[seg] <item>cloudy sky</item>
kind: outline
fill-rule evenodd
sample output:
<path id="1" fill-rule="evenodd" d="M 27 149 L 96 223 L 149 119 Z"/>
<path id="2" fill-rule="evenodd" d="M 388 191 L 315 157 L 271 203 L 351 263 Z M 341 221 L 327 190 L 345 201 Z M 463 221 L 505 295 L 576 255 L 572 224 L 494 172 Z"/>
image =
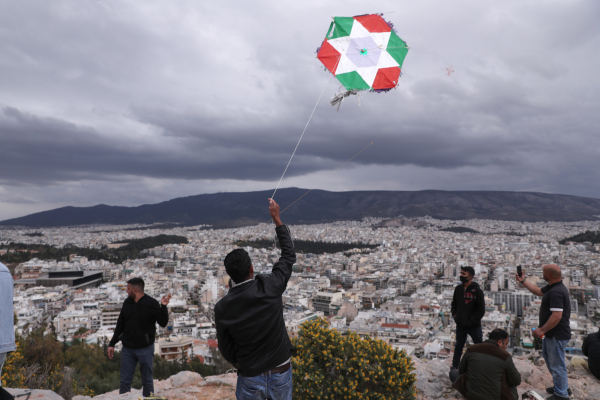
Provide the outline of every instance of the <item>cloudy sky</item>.
<path id="1" fill-rule="evenodd" d="M 534 191 L 600 197 L 600 4 L 597 0 L 413 1 L 184 1 L 0 1 L 0 220 L 67 205 L 136 205 L 203 193 L 274 189 L 322 91 L 323 95 L 281 186 L 343 190 L 501 190 Z M 383 11 L 410 47 L 398 89 L 386 94 L 364 93 L 360 104 L 351 96 L 337 112 L 328 103 L 340 86 L 314 57 L 333 16 L 350 16 Z M 376 142 L 343 168 L 334 170 L 383 133 Z M 452 65 L 455 72 L 448 77 L 445 70 Z"/>

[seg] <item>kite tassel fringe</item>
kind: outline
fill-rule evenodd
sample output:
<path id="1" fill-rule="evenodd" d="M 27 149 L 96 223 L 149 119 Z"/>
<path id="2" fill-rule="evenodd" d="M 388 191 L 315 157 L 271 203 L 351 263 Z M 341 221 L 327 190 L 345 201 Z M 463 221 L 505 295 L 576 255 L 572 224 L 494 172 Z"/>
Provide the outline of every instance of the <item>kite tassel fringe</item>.
<path id="1" fill-rule="evenodd" d="M 339 109 L 343 100 L 347 97 L 351 95 L 357 95 L 358 97 L 359 107 L 361 104 L 360 99 L 361 95 L 358 90 L 355 89 L 344 92 L 341 92 L 336 94 L 329 103 L 333 106 L 337 105 L 337 111 L 339 111 Z"/>

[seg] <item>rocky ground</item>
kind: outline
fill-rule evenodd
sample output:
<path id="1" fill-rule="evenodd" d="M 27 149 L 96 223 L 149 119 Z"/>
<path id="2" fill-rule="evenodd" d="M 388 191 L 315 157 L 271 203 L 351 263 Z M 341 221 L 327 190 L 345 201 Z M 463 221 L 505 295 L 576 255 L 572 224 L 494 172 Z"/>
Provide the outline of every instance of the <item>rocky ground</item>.
<path id="1" fill-rule="evenodd" d="M 166 397 L 170 400 L 224 400 L 235 399 L 235 389 L 237 380 L 237 376 L 233 374 L 203 377 L 199 374 L 187 371 L 183 371 L 165 380 L 160 381 L 156 380 L 154 382 L 155 394 Z M 43 390 L 6 389 L 14 396 L 21 395 L 14 400 L 64 400 L 60 396 L 51 391 Z M 142 390 L 133 389 L 130 393 L 120 395 L 118 390 L 95 396 L 93 400 L 137 400 L 142 397 Z M 91 400 L 91 397 L 83 396 L 75 396 L 72 400 Z M 26 394 L 32 393 L 27 399 Z"/>
<path id="2" fill-rule="evenodd" d="M 417 376 L 418 400 L 441 399 L 460 399 L 464 397 L 452 388 L 448 375 L 452 360 L 421 360 L 414 358 Z M 529 356 L 513 357 L 515 365 L 521 374 L 522 382 L 518 388 L 519 396 L 530 390 L 534 390 L 545 398 L 551 395 L 545 393 L 545 388 L 552 385 L 552 379 L 545 365 L 544 359 L 537 356 L 531 360 Z M 578 357 L 574 357 L 572 362 L 568 363 L 570 389 L 574 392 L 572 398 L 577 400 L 600 399 L 600 381 L 590 374 L 586 361 Z"/>
<path id="3" fill-rule="evenodd" d="M 235 399 L 235 390 L 237 378 L 235 374 L 203 377 L 196 373 L 184 371 L 163 381 L 154 380 L 156 394 L 166 397 L 170 400 L 218 400 Z M 422 360 L 414 358 L 416 368 L 418 396 L 417 400 L 458 399 L 463 398 L 457 391 L 452 388 L 448 375 L 452 360 Z M 545 397 L 550 396 L 545 393 L 545 387 L 552 385 L 552 380 L 543 360 L 539 356 L 530 358 L 526 356 L 514 358 L 514 362 L 522 377 L 522 383 L 518 388 L 520 397 L 524 392 L 532 389 Z M 570 386 L 573 391 L 573 398 L 579 400 L 600 399 L 600 381 L 591 375 L 587 369 L 587 362 L 581 358 L 575 357 L 568 365 Z M 52 391 L 38 390 L 6 389 L 17 397 L 16 400 L 64 400 Z M 133 389 L 131 393 L 119 395 L 118 390 L 93 397 L 95 400 L 137 400 L 142 397 L 141 390 Z M 91 397 L 77 396 L 72 400 L 91 400 Z"/>

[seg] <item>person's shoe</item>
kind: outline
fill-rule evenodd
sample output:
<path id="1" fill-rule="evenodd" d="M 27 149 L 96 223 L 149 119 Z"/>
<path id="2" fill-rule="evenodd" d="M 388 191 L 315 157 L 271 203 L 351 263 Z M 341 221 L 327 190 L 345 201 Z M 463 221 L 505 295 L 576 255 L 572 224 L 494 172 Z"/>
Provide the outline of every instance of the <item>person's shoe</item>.
<path id="1" fill-rule="evenodd" d="M 550 394 L 554 394 L 554 387 L 548 387 L 547 389 L 546 387 L 546 392 Z M 569 396 L 572 396 L 572 392 L 570 388 L 568 388 L 567 391 Z"/>
<path id="2" fill-rule="evenodd" d="M 568 397 L 562 397 L 555 394 L 553 394 L 553 395 L 545 399 L 548 400 L 567 400 L 570 398 Z"/>

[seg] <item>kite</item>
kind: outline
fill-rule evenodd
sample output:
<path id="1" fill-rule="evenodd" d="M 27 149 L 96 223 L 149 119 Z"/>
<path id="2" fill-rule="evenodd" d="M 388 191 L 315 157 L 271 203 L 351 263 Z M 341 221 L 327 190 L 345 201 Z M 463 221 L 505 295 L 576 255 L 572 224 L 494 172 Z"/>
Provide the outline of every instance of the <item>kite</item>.
<path id="1" fill-rule="evenodd" d="M 338 94 L 332 103 L 337 99 L 340 103 L 343 98 L 364 90 L 369 90 L 380 93 L 389 91 L 397 86 L 401 73 L 402 64 L 407 54 L 409 47 L 397 34 L 392 24 L 384 20 L 381 13 L 351 17 L 334 17 L 326 36 L 321 46 L 317 51 L 317 58 L 322 62 L 326 69 L 334 75 L 348 92 Z"/>
<path id="2" fill-rule="evenodd" d="M 445 69 L 447 74 L 447 76 L 451 76 L 452 73 L 456 71 L 453 70 L 452 64 L 450 67 Z"/>

